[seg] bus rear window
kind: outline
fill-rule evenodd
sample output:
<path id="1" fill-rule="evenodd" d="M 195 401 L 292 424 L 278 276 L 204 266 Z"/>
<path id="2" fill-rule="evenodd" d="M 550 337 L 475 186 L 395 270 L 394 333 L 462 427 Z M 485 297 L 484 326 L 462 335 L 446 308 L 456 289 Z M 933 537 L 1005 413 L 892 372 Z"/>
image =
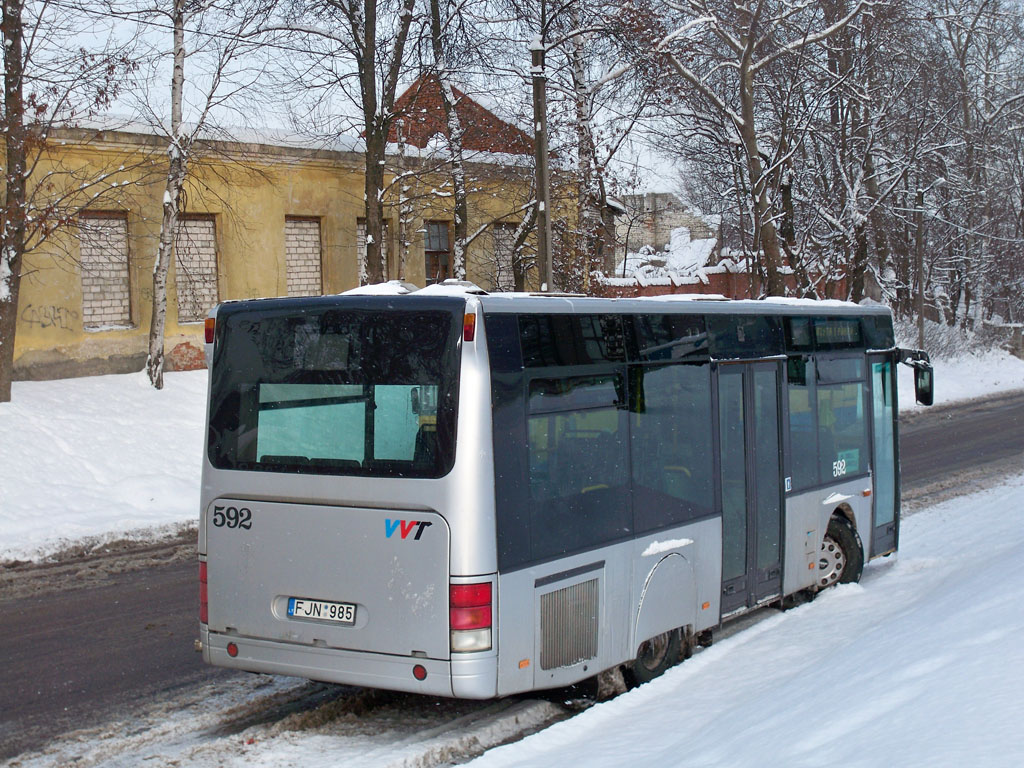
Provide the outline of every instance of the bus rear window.
<path id="1" fill-rule="evenodd" d="M 209 449 L 211 464 L 220 469 L 393 477 L 441 477 L 451 469 L 454 457 L 460 326 L 451 312 L 347 309 L 292 306 L 286 309 L 230 309 L 219 316 L 215 360 L 212 368 Z"/>

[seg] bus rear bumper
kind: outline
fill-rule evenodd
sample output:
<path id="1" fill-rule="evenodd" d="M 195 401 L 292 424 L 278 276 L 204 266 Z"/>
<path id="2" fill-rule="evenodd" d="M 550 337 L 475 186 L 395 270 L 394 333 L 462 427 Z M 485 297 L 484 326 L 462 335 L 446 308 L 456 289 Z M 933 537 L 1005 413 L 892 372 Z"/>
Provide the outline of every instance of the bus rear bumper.
<path id="1" fill-rule="evenodd" d="M 496 689 L 495 658 L 471 662 L 397 656 L 300 645 L 210 632 L 204 626 L 200 633 L 204 660 L 213 665 L 245 671 L 292 676 L 326 682 L 449 697 L 483 699 L 495 697 Z M 416 679 L 413 672 L 415 666 L 421 666 L 428 672 L 423 680 Z M 227 653 L 228 643 L 234 643 L 239 651 L 234 658 Z M 456 676 L 452 676 L 452 667 L 456 668 Z"/>

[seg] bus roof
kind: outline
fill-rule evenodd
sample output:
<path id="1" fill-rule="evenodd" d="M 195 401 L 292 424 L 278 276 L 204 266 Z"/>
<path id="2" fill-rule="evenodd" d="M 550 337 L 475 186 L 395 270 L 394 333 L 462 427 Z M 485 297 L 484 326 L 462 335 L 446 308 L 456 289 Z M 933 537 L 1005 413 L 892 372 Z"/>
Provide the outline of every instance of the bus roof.
<path id="1" fill-rule="evenodd" d="M 831 316 L 891 316 L 890 308 L 880 303 L 860 304 L 836 300 L 818 300 L 782 297 L 770 297 L 759 300 L 733 300 L 714 295 L 690 294 L 627 298 L 602 298 L 568 294 L 516 293 L 488 293 L 471 284 L 464 282 L 458 285 L 440 284 L 413 291 L 371 290 L 378 286 L 370 286 L 336 295 L 305 297 L 257 299 L 223 302 L 221 306 L 249 308 L 255 305 L 269 309 L 300 308 L 311 304 L 320 305 L 356 306 L 367 309 L 406 309 L 427 302 L 438 307 L 454 308 L 456 301 L 474 299 L 479 301 L 485 313 L 592 314 L 598 313 L 621 314 L 649 314 L 653 312 L 675 314 L 732 314 L 786 316 L 826 315 Z"/>
<path id="2" fill-rule="evenodd" d="M 803 316 L 810 315 L 843 315 L 848 316 L 877 315 L 890 316 L 892 311 L 884 305 L 876 303 L 861 305 L 845 301 L 772 297 L 761 300 L 735 300 L 697 295 L 674 295 L 632 298 L 599 298 L 569 295 L 552 295 L 521 293 L 494 293 L 477 295 L 485 312 L 500 313 L 604 313 L 645 314 L 653 311 L 686 314 L 742 314 Z"/>

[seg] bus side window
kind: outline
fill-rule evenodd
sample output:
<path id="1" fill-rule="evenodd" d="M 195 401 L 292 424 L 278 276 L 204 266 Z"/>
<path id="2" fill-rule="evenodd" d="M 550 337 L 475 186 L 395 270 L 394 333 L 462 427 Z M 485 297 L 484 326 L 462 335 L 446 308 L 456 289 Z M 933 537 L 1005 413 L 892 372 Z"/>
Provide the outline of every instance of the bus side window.
<path id="1" fill-rule="evenodd" d="M 711 391 L 710 366 L 689 364 L 635 366 L 631 372 L 631 383 L 635 392 L 643 392 L 642 408 L 634 408 L 630 414 L 634 509 L 637 531 L 654 530 L 712 514 L 714 504 Z"/>
<path id="2" fill-rule="evenodd" d="M 588 377 L 569 377 L 561 379 L 536 379 L 530 383 L 530 413 L 528 423 L 528 449 L 531 508 L 531 551 L 534 558 L 566 553 L 623 538 L 632 530 L 629 494 L 626 412 L 619 400 L 623 390 L 621 374 L 602 374 Z"/>
<path id="3" fill-rule="evenodd" d="M 789 358 L 787 366 L 789 413 L 790 450 L 791 454 L 789 466 L 793 482 L 793 491 L 812 487 L 818 484 L 818 434 L 815 403 L 815 365 L 813 360 L 806 356 Z"/>
<path id="4" fill-rule="evenodd" d="M 832 385 L 818 385 L 817 390 L 819 438 L 819 481 L 824 484 L 846 476 L 867 473 L 867 424 L 865 404 L 865 386 L 863 381 Z"/>

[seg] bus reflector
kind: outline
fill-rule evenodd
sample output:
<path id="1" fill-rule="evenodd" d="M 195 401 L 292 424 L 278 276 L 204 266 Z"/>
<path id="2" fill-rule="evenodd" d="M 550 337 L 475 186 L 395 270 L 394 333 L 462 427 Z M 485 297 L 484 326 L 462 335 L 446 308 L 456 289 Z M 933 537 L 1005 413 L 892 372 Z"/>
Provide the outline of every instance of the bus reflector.
<path id="1" fill-rule="evenodd" d="M 199 563 L 199 576 L 200 586 L 199 590 L 200 606 L 200 621 L 205 624 L 208 623 L 208 595 L 207 572 L 207 564 L 204 560 Z"/>
<path id="2" fill-rule="evenodd" d="M 216 321 L 214 317 L 207 317 L 204 324 L 205 336 L 205 342 L 208 344 L 212 344 L 214 340 L 215 325 Z"/>
<path id="3" fill-rule="evenodd" d="M 464 315 L 464 341 L 469 342 L 474 341 L 475 336 L 476 314 L 474 313 Z"/>
<path id="4" fill-rule="evenodd" d="M 427 676 L 427 671 L 425 667 L 418 664 L 413 667 L 413 674 L 416 680 L 421 681 L 425 680 Z"/>
<path id="5" fill-rule="evenodd" d="M 229 642 L 226 648 L 228 655 L 233 658 L 237 657 L 238 653 L 238 646 L 233 642 Z"/>
<path id="6" fill-rule="evenodd" d="M 492 592 L 490 582 L 471 584 L 450 584 L 450 614 L 451 648 L 452 652 L 467 652 L 489 650 L 491 646 L 492 606 Z"/>

